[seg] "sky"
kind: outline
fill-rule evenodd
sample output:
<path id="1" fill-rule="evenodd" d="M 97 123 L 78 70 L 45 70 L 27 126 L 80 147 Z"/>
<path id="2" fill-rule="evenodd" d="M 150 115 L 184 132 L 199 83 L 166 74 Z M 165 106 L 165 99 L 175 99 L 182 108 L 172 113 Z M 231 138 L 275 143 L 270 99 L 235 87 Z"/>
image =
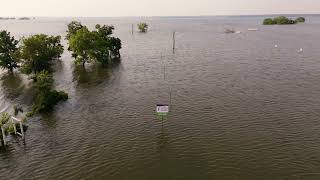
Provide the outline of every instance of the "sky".
<path id="1" fill-rule="evenodd" d="M 0 16 L 43 16 L 47 17 L 51 16 L 58 17 L 107 17 L 130 16 L 195 16 L 218 15 L 249 15 L 272 14 L 320 14 L 320 0 L 1 0 L 0 11 Z"/>

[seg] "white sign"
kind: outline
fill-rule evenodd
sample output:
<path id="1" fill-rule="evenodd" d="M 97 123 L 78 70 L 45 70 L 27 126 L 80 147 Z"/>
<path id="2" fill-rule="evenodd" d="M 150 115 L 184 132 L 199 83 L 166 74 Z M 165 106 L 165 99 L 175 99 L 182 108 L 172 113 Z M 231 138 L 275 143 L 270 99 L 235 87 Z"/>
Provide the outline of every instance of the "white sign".
<path id="1" fill-rule="evenodd" d="M 157 113 L 168 113 L 169 111 L 169 106 L 167 105 L 157 105 L 156 110 Z"/>

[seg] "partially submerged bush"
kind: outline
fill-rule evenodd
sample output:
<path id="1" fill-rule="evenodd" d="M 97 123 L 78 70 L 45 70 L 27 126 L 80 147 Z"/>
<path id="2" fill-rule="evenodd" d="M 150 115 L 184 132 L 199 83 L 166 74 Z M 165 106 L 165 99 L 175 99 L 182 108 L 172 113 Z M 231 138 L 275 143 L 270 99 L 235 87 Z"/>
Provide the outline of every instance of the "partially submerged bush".
<path id="1" fill-rule="evenodd" d="M 305 18 L 303 17 L 298 17 L 295 21 L 299 23 L 304 23 L 305 22 Z"/>
<path id="2" fill-rule="evenodd" d="M 274 19 L 268 18 L 264 20 L 263 23 L 265 25 L 272 25 L 276 23 L 275 21 L 272 20 Z"/>
<path id="3" fill-rule="evenodd" d="M 148 29 L 148 24 L 146 23 L 139 23 L 138 26 L 139 31 L 142 32 L 146 32 Z"/>
<path id="4" fill-rule="evenodd" d="M 35 101 L 33 105 L 33 111 L 27 114 L 28 117 L 32 116 L 36 113 L 48 113 L 53 110 L 54 106 L 60 102 L 61 101 L 66 101 L 68 98 L 68 94 L 64 92 L 60 91 L 52 90 L 53 83 L 53 79 L 51 73 L 50 75 L 48 71 L 43 71 L 36 75 L 36 83 L 35 88 L 36 86 L 37 95 Z"/>
<path id="5" fill-rule="evenodd" d="M 62 91 L 59 91 L 54 90 L 44 93 L 40 93 L 36 98 L 35 102 L 33 106 L 33 112 L 36 113 L 48 113 L 52 111 L 55 105 L 59 103 L 61 101 L 66 101 L 68 98 L 68 94 Z"/>
<path id="6" fill-rule="evenodd" d="M 5 113 L 1 113 L 0 118 L 0 127 L 1 127 L 9 121 L 10 117 L 10 115 L 8 113 L 4 112 Z"/>

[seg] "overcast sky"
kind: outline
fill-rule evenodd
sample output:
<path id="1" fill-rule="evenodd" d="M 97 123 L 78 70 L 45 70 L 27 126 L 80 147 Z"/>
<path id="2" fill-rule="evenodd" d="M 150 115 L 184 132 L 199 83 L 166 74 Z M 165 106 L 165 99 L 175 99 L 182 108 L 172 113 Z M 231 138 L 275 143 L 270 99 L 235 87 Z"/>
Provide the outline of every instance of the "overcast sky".
<path id="1" fill-rule="evenodd" d="M 189 16 L 212 15 L 241 15 L 264 14 L 289 14 L 320 13 L 320 0 L 1 0 L 0 9 L 0 16 L 64 16 L 100 17 L 119 16 Z"/>

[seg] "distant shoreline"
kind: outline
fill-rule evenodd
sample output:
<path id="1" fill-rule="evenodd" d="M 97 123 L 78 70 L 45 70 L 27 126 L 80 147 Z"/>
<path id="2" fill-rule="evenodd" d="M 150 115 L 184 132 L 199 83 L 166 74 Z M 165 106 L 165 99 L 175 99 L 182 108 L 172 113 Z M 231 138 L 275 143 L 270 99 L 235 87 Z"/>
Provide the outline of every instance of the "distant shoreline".
<path id="1" fill-rule="evenodd" d="M 14 18 L 17 20 L 20 18 L 31 18 L 29 19 L 37 18 L 35 19 L 42 18 L 193 18 L 198 17 L 196 18 L 209 17 L 264 17 L 269 16 L 267 17 L 286 16 L 320 16 L 320 13 L 316 14 L 312 13 L 313 14 L 262 14 L 242 15 L 209 15 L 187 16 L 183 16 L 177 15 L 179 16 L 174 15 L 170 16 L 20 16 L 4 16 L 0 17 L 0 20 L 4 20 L 4 18 Z"/>

